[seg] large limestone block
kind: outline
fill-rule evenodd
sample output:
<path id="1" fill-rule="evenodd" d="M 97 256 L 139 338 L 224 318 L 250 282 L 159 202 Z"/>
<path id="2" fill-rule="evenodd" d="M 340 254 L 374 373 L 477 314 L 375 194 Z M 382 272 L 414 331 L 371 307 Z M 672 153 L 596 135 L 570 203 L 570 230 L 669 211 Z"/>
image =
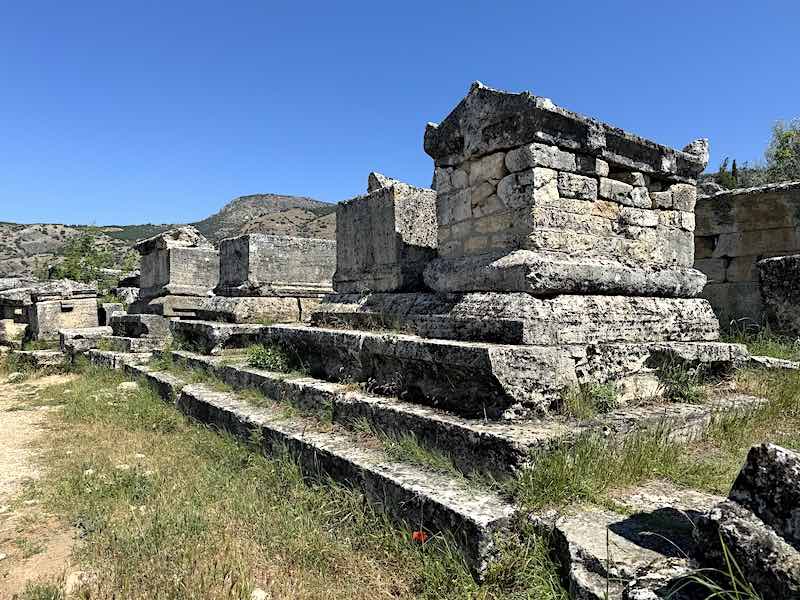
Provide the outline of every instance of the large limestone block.
<path id="1" fill-rule="evenodd" d="M 762 598 L 779 599 L 800 598 L 800 553 L 783 539 L 772 529 L 747 509 L 731 501 L 724 501 L 717 505 L 706 515 L 697 521 L 694 534 L 697 542 L 697 557 L 705 566 L 727 571 L 726 556 L 733 560 L 742 574 Z"/>
<path id="2" fill-rule="evenodd" d="M 788 182 L 790 183 L 773 184 L 755 188 L 747 188 L 723 191 L 700 199 L 696 205 L 697 227 L 698 235 L 709 236 L 739 232 L 758 231 L 797 227 L 800 223 L 798 217 L 800 206 L 800 182 Z"/>
<path id="3" fill-rule="evenodd" d="M 220 244 L 220 279 L 215 293 L 225 296 L 296 296 L 324 294 L 332 291 L 332 279 L 336 264 L 336 242 L 331 240 L 257 234 L 249 234 L 223 240 Z"/>
<path id="4" fill-rule="evenodd" d="M 699 299 L 680 299 L 644 297 L 563 295 L 552 298 L 537 298 L 527 293 L 483 293 L 438 295 L 434 294 L 340 294 L 326 297 L 312 315 L 312 323 L 358 329 L 397 329 L 423 337 L 514 344 L 541 345 L 579 344 L 606 342 L 711 341 L 719 337 L 719 324 L 707 301 Z"/>
<path id="5" fill-rule="evenodd" d="M 693 297 L 701 293 L 707 278 L 698 270 L 684 266 L 665 267 L 631 266 L 610 258 L 574 257 L 558 253 L 527 250 L 518 250 L 508 254 L 503 253 L 436 259 L 429 264 L 424 275 L 426 284 L 433 290 L 441 293 L 491 291 L 518 291 L 542 295 L 565 294 L 599 294 L 676 297 Z"/>
<path id="6" fill-rule="evenodd" d="M 370 193 L 339 204 L 337 210 L 336 272 L 334 276 L 334 288 L 340 292 L 382 291 L 386 292 L 419 290 L 422 286 L 422 272 L 430 260 L 436 255 L 437 239 L 436 194 L 433 190 L 420 188 L 384 177 L 383 183 L 372 183 Z"/>
<path id="7" fill-rule="evenodd" d="M 311 309 L 307 303 L 317 301 L 317 298 L 302 298 L 282 296 L 247 297 L 236 297 L 214 296 L 203 300 L 202 304 L 195 313 L 198 319 L 219 321 L 231 323 L 286 323 L 306 320 L 310 317 Z"/>
<path id="8" fill-rule="evenodd" d="M 764 259 L 757 264 L 760 275 L 760 292 L 768 315 L 777 321 L 780 328 L 786 332 L 796 334 L 800 331 L 800 255 L 794 255 Z"/>
<path id="9" fill-rule="evenodd" d="M 30 309 L 30 323 L 28 334 L 31 339 L 41 340 L 58 338 L 58 330 L 63 329 L 71 329 L 97 327 L 99 324 L 97 302 L 95 297 L 87 298 L 72 298 L 36 301 Z"/>
<path id="10" fill-rule="evenodd" d="M 467 95 L 440 124 L 428 124 L 425 134 L 425 151 L 436 161 L 437 166 L 458 164 L 467 159 L 533 143 L 545 143 L 569 150 L 579 150 L 591 156 L 598 157 L 613 165 L 647 174 L 654 174 L 679 180 L 683 178 L 694 179 L 705 168 L 708 158 L 707 142 L 699 140 L 680 151 L 663 146 L 608 125 L 556 106 L 549 99 L 535 96 L 529 92 L 512 93 L 491 89 L 475 82 Z"/>
<path id="11" fill-rule="evenodd" d="M 729 498 L 752 512 L 793 546 L 800 551 L 800 454 L 775 445 L 767 443 L 751 448 L 746 461 L 732 487 Z"/>
<path id="12" fill-rule="evenodd" d="M 169 321 L 162 316 L 153 314 L 118 314 L 113 315 L 109 324 L 113 331 L 113 335 L 123 337 L 148 337 L 163 338 L 168 336 L 170 332 Z"/>
<path id="13" fill-rule="evenodd" d="M 97 348 L 101 340 L 112 335 L 112 329 L 108 326 L 93 327 L 69 329 L 63 329 L 59 330 L 59 342 L 61 351 L 70 354 L 74 354 L 88 351 L 90 349 Z"/>
<path id="14" fill-rule="evenodd" d="M 193 227 L 187 226 L 167 231 L 137 243 L 134 247 L 141 255 L 140 300 L 144 301 L 148 299 L 166 295 L 206 295 L 217 285 L 219 278 L 219 255 L 210 243 Z"/>

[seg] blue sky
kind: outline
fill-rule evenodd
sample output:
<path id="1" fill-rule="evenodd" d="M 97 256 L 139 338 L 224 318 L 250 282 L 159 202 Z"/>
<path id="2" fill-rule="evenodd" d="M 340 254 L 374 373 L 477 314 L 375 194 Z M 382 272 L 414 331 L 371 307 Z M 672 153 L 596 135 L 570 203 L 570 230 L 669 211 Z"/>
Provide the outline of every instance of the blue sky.
<path id="1" fill-rule="evenodd" d="M 107 224 L 187 222 L 206 217 L 235 196 L 264 192 L 304 195 L 334 202 L 363 192 L 370 169 L 422 185 L 430 185 L 432 164 L 421 148 L 425 122 L 441 120 L 466 92 L 472 80 L 512 91 L 530 90 L 559 104 L 677 148 L 697 137 L 711 138 L 713 167 L 728 155 L 741 161 L 761 159 L 773 121 L 800 116 L 799 1 L 743 1 L 471 2 L 382 2 L 154 1 L 5 1 L 0 9 L 0 220 Z"/>

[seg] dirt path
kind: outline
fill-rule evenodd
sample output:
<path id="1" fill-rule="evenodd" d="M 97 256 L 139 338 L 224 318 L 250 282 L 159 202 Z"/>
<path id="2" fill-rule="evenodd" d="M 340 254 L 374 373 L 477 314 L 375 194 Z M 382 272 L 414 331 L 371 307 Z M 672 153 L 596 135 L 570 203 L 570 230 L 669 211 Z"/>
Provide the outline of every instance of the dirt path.
<path id="1" fill-rule="evenodd" d="M 67 570 L 74 539 L 73 533 L 63 528 L 53 516 L 46 513 L 37 504 L 20 500 L 25 482 L 39 477 L 36 444 L 46 432 L 45 421 L 49 407 L 36 407 L 29 404 L 43 388 L 67 381 L 69 376 L 55 375 L 12 384 L 0 377 L 0 600 L 12 599 L 24 590 L 27 581 L 58 578 Z"/>

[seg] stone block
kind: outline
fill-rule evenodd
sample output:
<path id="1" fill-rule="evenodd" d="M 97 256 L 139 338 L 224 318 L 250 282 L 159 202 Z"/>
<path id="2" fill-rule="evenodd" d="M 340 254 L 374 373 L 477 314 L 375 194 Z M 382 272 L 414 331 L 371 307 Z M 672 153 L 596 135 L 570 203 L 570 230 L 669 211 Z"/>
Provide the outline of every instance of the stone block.
<path id="1" fill-rule="evenodd" d="M 97 327 L 99 323 L 98 317 L 97 302 L 95 297 L 87 298 L 71 298 L 52 300 L 43 300 L 34 303 L 30 310 L 30 322 L 28 334 L 31 338 L 37 340 L 58 339 L 58 330 L 68 328 L 76 328 Z"/>
<path id="2" fill-rule="evenodd" d="M 729 498 L 753 513 L 796 549 L 800 551 L 800 455 L 796 452 L 771 444 L 766 443 L 751 448 L 745 462 L 730 491 Z"/>
<path id="3" fill-rule="evenodd" d="M 187 295 L 206 296 L 217 285 L 219 278 L 219 255 L 210 243 L 193 227 L 187 226 L 167 231 L 137 243 L 134 247 L 141 255 L 140 301 L 166 295 Z"/>
<path id="4" fill-rule="evenodd" d="M 538 294 L 599 294 L 677 297 L 692 297 L 698 295 L 705 285 L 706 277 L 701 272 L 687 266 L 630 266 L 618 260 L 603 257 L 591 258 L 579 255 L 574 257 L 554 252 L 518 250 L 514 252 L 450 258 L 441 257 L 431 262 L 425 270 L 425 281 L 432 290 L 442 293 L 498 291 L 517 291 Z M 602 238 L 587 239 L 587 251 L 596 240 Z M 682 259 L 691 263 L 691 254 Z M 573 234 L 573 241 L 581 241 Z"/>
<path id="5" fill-rule="evenodd" d="M 727 568 L 726 556 L 734 561 L 741 573 L 746 574 L 747 581 L 761 598 L 787 599 L 800 597 L 800 553 L 750 511 L 732 501 L 723 501 L 696 522 L 695 537 L 698 546 L 697 557 L 704 566 L 723 570 Z"/>
<path id="6" fill-rule="evenodd" d="M 706 275 L 709 284 L 717 284 L 725 282 L 726 278 L 726 270 L 729 262 L 725 259 L 704 258 L 695 260 L 694 267 L 702 272 Z"/>
<path id="7" fill-rule="evenodd" d="M 282 296 L 250 297 L 233 297 L 215 296 L 204 300 L 195 312 L 196 319 L 218 321 L 230 323 L 286 323 L 307 320 L 311 310 L 306 303 L 316 304 L 319 299 L 306 297 L 302 298 Z"/>
<path id="8" fill-rule="evenodd" d="M 99 326 L 95 327 L 66 329 L 59 330 L 59 343 L 61 351 L 70 354 L 75 354 L 85 352 L 90 349 L 97 348 L 101 340 L 112 335 L 112 328 L 107 326 Z"/>
<path id="9" fill-rule="evenodd" d="M 198 311 L 203 310 L 209 298 L 207 297 L 184 295 L 167 295 L 154 298 L 147 298 L 138 300 L 129 306 L 128 311 L 129 314 L 153 314 L 171 318 L 175 317 L 180 318 L 196 318 Z"/>
<path id="10" fill-rule="evenodd" d="M 717 242 L 713 252 L 713 257 L 730 257 L 759 255 L 775 255 L 779 253 L 791 253 L 793 249 L 800 248 L 800 229 L 790 228 L 780 228 L 782 229 L 746 231 L 720 234 L 717 238 Z"/>
<path id="11" fill-rule="evenodd" d="M 170 321 L 170 329 L 173 337 L 180 345 L 191 348 L 206 354 L 217 354 L 227 348 L 241 348 L 260 342 L 262 334 L 268 327 L 258 324 L 242 324 L 224 323 L 194 320 Z"/>
<path id="12" fill-rule="evenodd" d="M 597 180 L 593 178 L 569 173 L 562 172 L 558 174 L 557 184 L 559 195 L 565 198 L 573 198 L 593 201 L 597 199 L 598 189 Z"/>
<path id="13" fill-rule="evenodd" d="M 530 345 L 566 345 L 598 343 L 717 340 L 719 333 L 718 322 L 707 301 L 699 299 L 680 299 L 608 296 L 564 295 L 551 298 L 538 298 L 522 293 L 471 293 L 443 295 L 429 294 L 408 294 L 330 295 L 322 301 L 310 319 L 314 325 L 345 327 L 356 329 L 393 329 L 429 338 Z"/>
<path id="14" fill-rule="evenodd" d="M 492 89 L 475 82 L 467 95 L 440 124 L 428 124 L 425 132 L 424 149 L 435 161 L 437 166 L 456 166 L 470 159 L 503 150 L 541 143 L 599 158 L 611 164 L 614 170 L 636 171 L 678 181 L 689 179 L 694 180 L 707 164 L 707 145 L 691 144 L 681 151 L 662 146 L 598 121 L 584 117 L 556 106 L 548 99 L 535 96 L 529 92 L 511 93 Z"/>
<path id="15" fill-rule="evenodd" d="M 163 338 L 170 335 L 169 321 L 162 316 L 153 314 L 115 314 L 111 320 L 110 325 L 115 336 L 140 338 L 138 337 L 148 337 Z"/>
<path id="16" fill-rule="evenodd" d="M 110 325 L 111 316 L 116 312 L 125 313 L 125 309 L 123 303 L 101 303 L 98 308 L 99 325 L 103 326 Z"/>
<path id="17" fill-rule="evenodd" d="M 11 318 L 7 319 L 0 319 L 0 345 L 9 346 L 15 348 L 20 348 L 25 337 L 28 326 L 27 323 L 18 322 Z"/>
<path id="18" fill-rule="evenodd" d="M 248 234 L 223 240 L 219 248 L 220 271 L 219 283 L 215 290 L 216 294 L 223 296 L 290 296 L 317 295 L 332 292 L 332 276 L 336 268 L 336 242 L 331 240 L 257 234 Z"/>
<path id="19" fill-rule="evenodd" d="M 572 153 L 564 151 L 553 145 L 534 143 L 517 148 L 507 153 L 505 157 L 505 164 L 509 172 L 522 171 L 536 167 L 543 167 L 563 171 L 576 171 L 576 156 Z M 582 164 L 585 170 L 596 169 L 596 162 L 589 163 L 587 156 Z"/>
<path id="20" fill-rule="evenodd" d="M 800 255 L 787 256 L 770 258 L 759 261 L 757 265 L 760 276 L 760 290 L 767 316 L 776 321 L 781 330 L 790 334 L 800 334 Z"/>
<path id="21" fill-rule="evenodd" d="M 377 189 L 369 194 L 337 205 L 336 272 L 333 279 L 335 290 L 342 292 L 383 291 L 403 291 L 420 289 L 422 285 L 422 272 L 429 261 L 436 255 L 437 239 L 437 194 L 432 190 L 414 187 L 400 182 L 393 182 L 390 186 Z M 468 193 L 458 192 L 465 196 L 466 210 L 470 210 Z M 455 199 L 452 195 L 443 199 L 443 206 Z"/>

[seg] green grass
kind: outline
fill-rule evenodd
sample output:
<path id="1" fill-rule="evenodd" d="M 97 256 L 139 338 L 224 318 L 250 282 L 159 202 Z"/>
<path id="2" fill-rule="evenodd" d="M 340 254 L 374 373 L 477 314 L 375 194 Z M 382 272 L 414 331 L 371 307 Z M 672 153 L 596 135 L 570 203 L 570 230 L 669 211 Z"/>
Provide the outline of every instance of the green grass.
<path id="1" fill-rule="evenodd" d="M 585 384 L 572 387 L 566 390 L 562 396 L 561 413 L 580 420 L 588 419 L 600 414 L 607 413 L 617 407 L 617 396 L 615 387 L 612 383 L 600 384 Z"/>
<path id="2" fill-rule="evenodd" d="M 18 600 L 64 600 L 62 585 L 55 583 L 45 583 L 29 582 L 20 596 Z"/>
<path id="3" fill-rule="evenodd" d="M 800 373 L 787 371 L 743 370 L 735 375 L 738 390 L 768 399 L 764 406 L 715 414 L 705 435 L 691 442 L 674 441 L 663 426 L 644 430 L 622 439 L 594 434 L 581 436 L 574 444 L 565 444 L 551 452 L 534 453 L 530 467 L 523 472 L 511 491 L 521 503 L 533 509 L 549 506 L 560 506 L 575 502 L 605 503 L 609 491 L 656 479 L 665 479 L 679 485 L 721 494 L 727 493 L 751 446 L 767 441 L 800 450 Z"/>
<path id="4" fill-rule="evenodd" d="M 41 545 L 27 538 L 20 538 L 14 541 L 14 543 L 20 551 L 23 559 L 27 559 L 44 551 L 44 547 Z"/>
<path id="5" fill-rule="evenodd" d="M 728 331 L 721 336 L 721 340 L 726 342 L 743 344 L 747 347 L 751 354 L 791 360 L 800 360 L 800 339 L 776 333 L 771 330 L 769 326 L 759 327 L 747 327 L 743 325 L 739 325 L 734 322 L 730 326 Z"/>
<path id="6" fill-rule="evenodd" d="M 98 575 L 90 597 L 247 599 L 256 585 L 267 590 L 271 597 L 335 599 L 413 598 L 432 599 L 566 599 L 543 541 L 526 531 L 498 542 L 506 552 L 503 560 L 494 566 L 483 583 L 477 584 L 447 537 L 435 534 L 424 544 L 411 543 L 413 524 L 398 526 L 370 507 L 358 493 L 326 481 L 308 480 L 286 454 L 266 458 L 247 445 L 186 420 L 173 406 L 161 402 L 148 386 L 123 396 L 115 391 L 123 375 L 87 366 L 78 379 L 45 390 L 46 396 L 62 400 L 63 408 L 50 414 L 52 433 L 45 438 L 44 475 L 30 486 L 27 494 L 80 529 L 83 539 L 76 551 L 80 566 Z"/>
<path id="7" fill-rule="evenodd" d="M 252 367 L 273 371 L 287 373 L 293 370 L 296 362 L 292 358 L 284 349 L 276 345 L 254 345 L 247 348 L 246 353 L 246 360 L 248 365 Z"/>
<path id="8" fill-rule="evenodd" d="M 658 367 L 658 376 L 663 396 L 667 401 L 697 404 L 705 402 L 707 394 L 703 386 L 704 378 L 700 367 L 692 368 L 680 361 L 674 360 L 668 360 Z"/>

